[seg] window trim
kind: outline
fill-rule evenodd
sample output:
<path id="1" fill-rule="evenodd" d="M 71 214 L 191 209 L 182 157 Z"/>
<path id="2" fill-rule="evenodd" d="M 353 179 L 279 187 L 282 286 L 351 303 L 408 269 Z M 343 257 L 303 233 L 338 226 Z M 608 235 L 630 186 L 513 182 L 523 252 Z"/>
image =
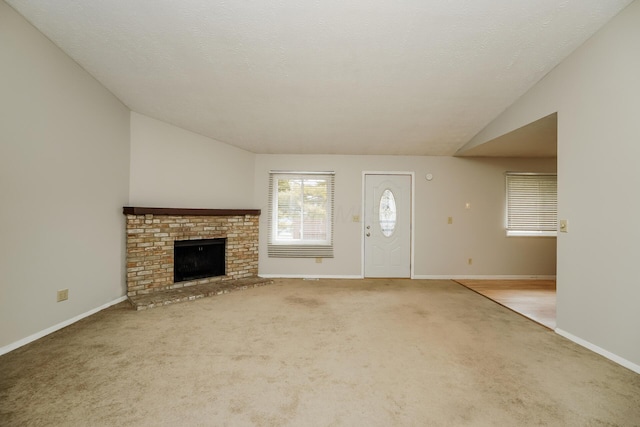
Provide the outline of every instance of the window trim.
<path id="1" fill-rule="evenodd" d="M 333 258 L 334 201 L 335 187 L 335 172 L 288 171 L 274 171 L 269 172 L 268 240 L 267 244 L 268 250 L 268 257 L 295 258 Z M 321 240 L 302 240 L 293 242 L 276 239 L 278 203 L 277 193 L 278 189 L 276 182 L 284 176 L 291 178 L 301 177 L 302 179 L 321 178 L 327 178 L 327 217 L 327 230 L 328 238 Z"/>
<path id="2" fill-rule="evenodd" d="M 533 231 L 511 230 L 506 229 L 506 237 L 557 237 L 557 231 Z"/>
<path id="3" fill-rule="evenodd" d="M 507 237 L 557 237 L 558 232 L 557 229 L 557 173 L 518 172 L 505 172 L 505 217 L 504 224 Z M 543 231 L 542 229 L 536 230 L 509 229 L 509 200 L 510 198 L 509 177 L 518 176 L 538 177 L 551 176 L 556 177 L 556 196 L 554 209 L 556 217 L 555 220 L 555 229 L 553 230 L 548 229 Z"/>

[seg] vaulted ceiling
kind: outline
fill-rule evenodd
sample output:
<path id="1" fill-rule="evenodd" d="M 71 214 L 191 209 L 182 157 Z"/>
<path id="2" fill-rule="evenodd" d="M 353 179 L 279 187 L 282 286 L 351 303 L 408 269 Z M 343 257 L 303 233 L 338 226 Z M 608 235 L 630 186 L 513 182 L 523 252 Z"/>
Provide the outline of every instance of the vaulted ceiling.
<path id="1" fill-rule="evenodd" d="M 632 0 L 545 0 L 525 1 L 503 0 L 336 0 L 314 1 L 286 0 L 100 0 L 6 0 L 13 7 L 112 92 L 132 110 L 255 153 L 452 155 Z"/>

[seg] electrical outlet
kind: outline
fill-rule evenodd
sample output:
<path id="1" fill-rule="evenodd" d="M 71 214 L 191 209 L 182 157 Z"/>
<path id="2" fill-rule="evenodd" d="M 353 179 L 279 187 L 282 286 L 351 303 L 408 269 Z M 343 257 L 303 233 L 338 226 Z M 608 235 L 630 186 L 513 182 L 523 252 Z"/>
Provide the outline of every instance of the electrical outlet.
<path id="1" fill-rule="evenodd" d="M 472 258 L 468 258 L 468 265 L 472 265 L 473 263 L 473 262 Z"/>
<path id="2" fill-rule="evenodd" d="M 452 224 L 453 222 L 453 217 L 449 216 L 451 217 L 448 217 L 448 221 L 447 222 L 448 224 Z"/>
<path id="3" fill-rule="evenodd" d="M 57 293 L 57 302 L 59 302 L 64 301 L 68 299 L 68 289 L 64 289 L 62 290 L 58 290 Z"/>
<path id="4" fill-rule="evenodd" d="M 322 259 L 321 257 L 317 257 L 316 259 L 315 257 L 315 262 L 318 263 L 322 263 Z"/>

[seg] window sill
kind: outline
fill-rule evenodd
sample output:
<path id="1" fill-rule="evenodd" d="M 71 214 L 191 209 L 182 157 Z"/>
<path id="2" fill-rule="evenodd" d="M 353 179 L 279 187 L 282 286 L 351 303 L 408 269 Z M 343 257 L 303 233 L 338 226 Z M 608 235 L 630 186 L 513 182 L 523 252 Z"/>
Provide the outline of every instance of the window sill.
<path id="1" fill-rule="evenodd" d="M 294 247 L 301 246 L 332 246 L 330 241 L 310 241 L 312 240 L 302 241 L 299 240 L 295 241 L 274 241 L 270 244 L 274 246 L 290 246 Z"/>
<path id="2" fill-rule="evenodd" d="M 557 232 L 555 231 L 512 231 L 507 230 L 506 235 L 508 237 L 557 237 Z"/>

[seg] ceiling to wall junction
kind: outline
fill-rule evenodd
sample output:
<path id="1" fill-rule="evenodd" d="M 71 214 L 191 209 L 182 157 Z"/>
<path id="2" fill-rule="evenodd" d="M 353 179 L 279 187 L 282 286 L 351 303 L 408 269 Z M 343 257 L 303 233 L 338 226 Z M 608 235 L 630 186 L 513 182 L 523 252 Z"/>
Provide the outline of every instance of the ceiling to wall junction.
<path id="1" fill-rule="evenodd" d="M 481 144 L 470 148 L 462 147 L 456 154 L 456 156 L 465 157 L 524 157 L 551 158 L 557 156 L 557 126 L 558 120 L 556 112 L 510 132 Z"/>
<path id="2" fill-rule="evenodd" d="M 255 153 L 452 155 L 632 0 L 545 0 L 520 2 L 509 0 L 441 1 L 429 0 L 370 0 L 307 2 L 288 0 L 237 1 L 185 0 L 94 1 L 60 0 L 6 0 L 12 6 L 125 103 L 132 110 Z"/>

